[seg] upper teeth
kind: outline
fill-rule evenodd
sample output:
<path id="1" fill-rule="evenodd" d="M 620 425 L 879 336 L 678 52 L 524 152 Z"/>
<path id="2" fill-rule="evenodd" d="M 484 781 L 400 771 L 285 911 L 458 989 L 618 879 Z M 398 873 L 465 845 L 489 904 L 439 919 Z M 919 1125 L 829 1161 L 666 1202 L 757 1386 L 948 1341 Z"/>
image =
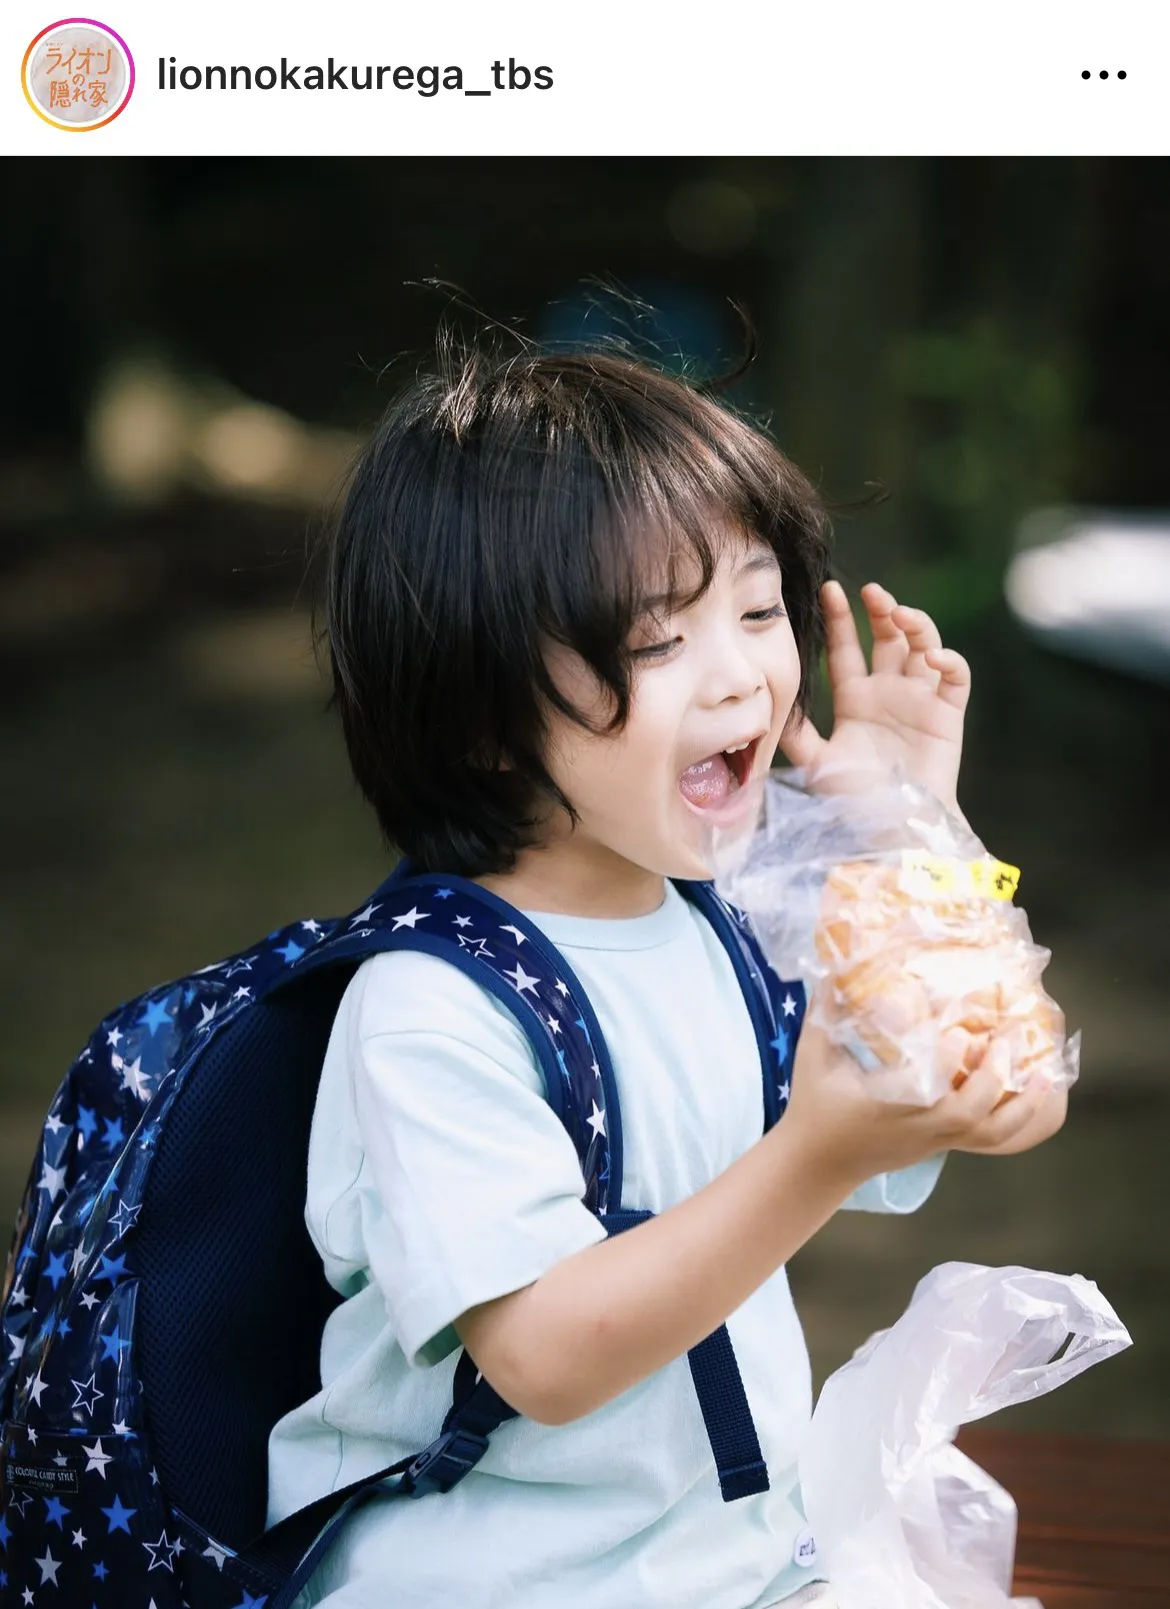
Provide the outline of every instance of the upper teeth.
<path id="1" fill-rule="evenodd" d="M 748 747 L 753 740 L 748 740 L 743 743 L 728 748 L 723 751 L 726 753 L 731 753 L 738 752 Z"/>

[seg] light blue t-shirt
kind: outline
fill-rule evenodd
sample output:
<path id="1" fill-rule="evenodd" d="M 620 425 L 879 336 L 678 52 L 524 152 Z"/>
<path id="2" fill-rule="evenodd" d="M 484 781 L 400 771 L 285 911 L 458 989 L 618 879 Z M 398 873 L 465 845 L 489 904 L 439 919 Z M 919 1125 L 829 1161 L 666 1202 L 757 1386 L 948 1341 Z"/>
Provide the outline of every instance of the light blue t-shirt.
<path id="1" fill-rule="evenodd" d="M 431 955 L 391 952 L 362 964 L 344 994 L 327 1051 L 311 1134 L 306 1219 L 330 1281 L 347 1299 L 329 1317 L 322 1342 L 322 1391 L 278 1422 L 270 1437 L 269 1525 L 320 1496 L 418 1451 L 434 1438 L 448 1409 L 459 1342 L 452 1321 L 472 1306 L 531 1284 L 559 1261 L 607 1237 L 582 1201 L 583 1181 L 574 1147 L 544 1097 L 541 1071 L 511 1013 L 455 968 Z M 726 1321 L 770 1476 L 770 1491 L 725 1504 L 685 1355 L 574 1423 L 545 1427 L 521 1416 L 499 1427 L 482 1461 L 448 1494 L 374 1502 L 349 1519 L 298 1605 L 342 1609 L 688 1609 L 765 1609 L 818 1577 L 796 1482 L 797 1449 L 811 1412 L 811 1368 L 782 1267 Z M 528 912 L 566 957 L 593 1004 L 613 1060 L 625 1140 L 623 1205 L 665 1211 L 705 1186 L 760 1139 L 764 1112 L 758 1050 L 740 988 L 721 944 L 704 917 L 667 883 L 664 903 L 650 915 L 617 921 Z M 932 1191 L 942 1161 L 872 1180 L 848 1205 L 898 1212 L 914 1210 Z"/>

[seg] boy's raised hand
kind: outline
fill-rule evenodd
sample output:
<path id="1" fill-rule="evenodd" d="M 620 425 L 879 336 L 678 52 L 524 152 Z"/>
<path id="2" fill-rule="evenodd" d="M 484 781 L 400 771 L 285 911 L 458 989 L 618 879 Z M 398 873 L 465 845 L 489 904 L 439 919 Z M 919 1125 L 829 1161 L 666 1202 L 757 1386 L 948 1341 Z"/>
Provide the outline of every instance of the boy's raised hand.
<path id="1" fill-rule="evenodd" d="M 909 778 L 925 787 L 948 808 L 955 811 L 964 717 L 971 686 L 970 669 L 961 654 L 943 647 L 937 626 L 925 612 L 899 604 L 879 583 L 869 582 L 861 591 L 874 634 L 872 669 L 868 667 L 845 591 L 837 581 L 829 581 L 822 588 L 821 598 L 826 630 L 827 664 L 833 699 L 834 722 L 831 736 L 826 740 L 807 718 L 781 740 L 781 748 L 792 765 L 813 769 L 830 763 L 834 769 L 863 771 L 898 764 Z"/>

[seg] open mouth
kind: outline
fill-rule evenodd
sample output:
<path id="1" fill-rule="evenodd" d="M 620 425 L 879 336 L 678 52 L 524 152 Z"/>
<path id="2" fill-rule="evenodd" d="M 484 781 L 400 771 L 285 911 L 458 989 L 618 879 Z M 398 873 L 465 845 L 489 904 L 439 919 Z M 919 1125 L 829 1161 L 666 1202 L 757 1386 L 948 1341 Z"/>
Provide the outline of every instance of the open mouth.
<path id="1" fill-rule="evenodd" d="M 729 797 L 745 784 L 752 773 L 762 734 L 758 734 L 744 746 L 715 753 L 693 764 L 682 774 L 678 785 L 685 799 L 698 809 L 713 809 L 725 804 Z"/>
<path id="2" fill-rule="evenodd" d="M 762 738 L 758 736 L 750 740 L 746 746 L 733 750 L 723 752 L 723 757 L 731 770 L 736 786 L 741 786 L 746 782 L 752 771 L 757 750 Z"/>

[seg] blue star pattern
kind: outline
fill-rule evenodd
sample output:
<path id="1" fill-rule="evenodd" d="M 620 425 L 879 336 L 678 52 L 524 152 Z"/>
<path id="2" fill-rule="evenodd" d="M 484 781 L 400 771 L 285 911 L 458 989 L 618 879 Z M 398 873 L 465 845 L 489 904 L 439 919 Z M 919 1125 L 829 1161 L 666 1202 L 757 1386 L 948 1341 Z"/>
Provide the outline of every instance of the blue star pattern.
<path id="1" fill-rule="evenodd" d="M 136 1243 L 151 1160 L 178 1095 L 198 1073 L 205 1051 L 232 1024 L 278 988 L 329 960 L 353 960 L 392 948 L 427 948 L 475 978 L 518 1016 L 544 1069 L 547 1096 L 574 1142 L 581 1167 L 584 1203 L 599 1216 L 621 1208 L 621 1127 L 611 1062 L 592 1008 L 566 963 L 544 935 L 511 907 L 463 878 L 397 875 L 349 917 L 294 922 L 241 953 L 122 1005 L 98 1026 L 53 1098 L 22 1204 L 0 1318 L 0 1609 L 31 1601 L 46 1583 L 60 1589 L 59 1602 L 122 1609 L 262 1609 L 272 1582 L 168 1503 L 155 1464 L 135 1361 Z M 781 1115 L 790 1091 L 792 1058 L 804 1012 L 804 990 L 771 974 L 745 915 L 722 901 L 709 884 L 678 884 L 715 924 L 755 1005 L 765 1081 L 765 1122 Z"/>

